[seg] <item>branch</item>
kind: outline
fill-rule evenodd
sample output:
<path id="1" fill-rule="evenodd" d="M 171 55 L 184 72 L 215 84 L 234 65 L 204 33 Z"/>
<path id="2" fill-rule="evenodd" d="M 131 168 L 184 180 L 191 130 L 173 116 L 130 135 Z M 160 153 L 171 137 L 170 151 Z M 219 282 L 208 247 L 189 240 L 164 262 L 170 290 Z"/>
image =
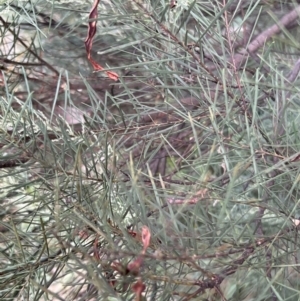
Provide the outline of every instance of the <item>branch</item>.
<path id="1" fill-rule="evenodd" d="M 260 47 L 264 46 L 267 41 L 273 36 L 281 32 L 281 30 L 287 27 L 292 23 L 299 17 L 300 13 L 300 6 L 297 6 L 297 7 L 280 19 L 278 23 L 273 25 L 264 31 L 260 34 L 249 44 L 247 48 L 240 51 L 240 53 L 236 54 L 231 63 L 238 67 L 247 60 L 249 53 L 250 55 L 256 52 Z"/>

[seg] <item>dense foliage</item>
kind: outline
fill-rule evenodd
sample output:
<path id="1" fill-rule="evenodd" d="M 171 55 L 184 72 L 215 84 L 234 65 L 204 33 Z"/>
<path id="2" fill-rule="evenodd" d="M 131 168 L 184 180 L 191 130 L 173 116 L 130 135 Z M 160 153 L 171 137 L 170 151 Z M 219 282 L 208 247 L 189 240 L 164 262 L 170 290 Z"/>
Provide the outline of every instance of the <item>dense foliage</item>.
<path id="1" fill-rule="evenodd" d="M 7 1 L 0 4 L 0 98 L 0 300 L 208 300 L 300 300 L 298 223 L 300 215 L 298 193 L 300 149 L 299 132 L 300 107 L 299 92 L 300 48 L 299 43 L 300 1 L 268 0 L 210 0 L 205 1 L 179 0 L 49 1 L 43 0 Z"/>

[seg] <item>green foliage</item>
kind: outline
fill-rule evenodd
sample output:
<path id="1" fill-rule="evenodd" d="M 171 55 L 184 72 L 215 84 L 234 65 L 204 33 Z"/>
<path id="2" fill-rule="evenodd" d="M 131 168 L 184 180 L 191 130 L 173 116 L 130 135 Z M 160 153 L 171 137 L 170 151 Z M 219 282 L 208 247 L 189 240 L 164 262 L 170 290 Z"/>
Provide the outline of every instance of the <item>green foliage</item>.
<path id="1" fill-rule="evenodd" d="M 97 32 L 93 41 L 92 56 L 101 66 L 120 75 L 118 81 L 108 78 L 105 72 L 95 72 L 88 61 L 84 43 L 88 30 L 88 16 L 93 4 L 89 1 L 7 1 L 0 5 L 0 70 L 0 110 L 0 300 L 144 300 L 299 300 L 298 199 L 299 178 L 299 69 L 299 7 L 296 1 L 184 1 L 140 0 L 128 1 L 102 1 L 98 4 Z M 150 229 L 151 241 L 147 248 L 141 229 Z"/>

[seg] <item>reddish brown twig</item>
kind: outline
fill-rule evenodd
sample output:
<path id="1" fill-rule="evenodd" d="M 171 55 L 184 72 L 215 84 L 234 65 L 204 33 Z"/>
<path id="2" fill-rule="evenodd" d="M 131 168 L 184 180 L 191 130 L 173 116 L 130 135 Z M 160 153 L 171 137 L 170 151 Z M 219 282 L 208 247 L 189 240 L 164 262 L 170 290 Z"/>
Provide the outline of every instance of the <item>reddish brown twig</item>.
<path id="1" fill-rule="evenodd" d="M 105 69 L 95 61 L 92 59 L 91 54 L 91 50 L 94 36 L 95 36 L 97 29 L 97 25 L 98 9 L 98 5 L 100 2 L 100 0 L 95 0 L 89 15 L 89 23 L 87 36 L 85 41 L 85 45 L 88 59 L 91 63 L 95 71 L 101 71 Z M 114 72 L 109 71 L 105 71 L 108 77 L 116 81 L 118 80 L 118 76 L 119 75 Z"/>

